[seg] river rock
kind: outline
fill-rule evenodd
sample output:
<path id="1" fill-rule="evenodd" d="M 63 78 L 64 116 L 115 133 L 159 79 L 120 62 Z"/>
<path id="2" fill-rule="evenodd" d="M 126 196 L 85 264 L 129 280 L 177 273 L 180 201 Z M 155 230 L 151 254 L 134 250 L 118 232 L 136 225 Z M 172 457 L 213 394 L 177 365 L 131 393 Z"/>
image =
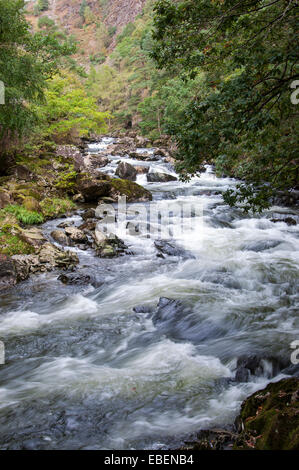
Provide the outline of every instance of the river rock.
<path id="1" fill-rule="evenodd" d="M 282 243 L 282 241 L 278 240 L 261 240 L 259 241 L 254 241 L 246 243 L 241 246 L 241 250 L 246 251 L 262 252 L 263 251 L 277 247 L 278 245 Z"/>
<path id="2" fill-rule="evenodd" d="M 106 175 L 101 174 L 96 178 L 89 174 L 83 173 L 85 174 L 78 175 L 76 185 L 78 192 L 81 193 L 84 198 L 85 202 L 97 202 L 99 198 L 105 196 L 109 196 L 111 187 L 107 179 Z"/>
<path id="3" fill-rule="evenodd" d="M 85 275 L 77 273 L 73 273 L 75 274 L 61 274 L 57 279 L 61 281 L 63 284 L 70 285 L 85 285 L 91 283 L 91 278 L 89 275 Z"/>
<path id="4" fill-rule="evenodd" d="M 57 242 L 62 245 L 67 246 L 70 244 L 70 241 L 68 237 L 64 231 L 60 230 L 55 230 L 51 232 L 51 237 Z"/>
<path id="5" fill-rule="evenodd" d="M 274 218 L 270 221 L 274 223 L 283 222 L 290 226 L 294 225 L 298 225 L 297 224 L 296 220 L 292 217 L 287 217 L 283 218 Z"/>
<path id="6" fill-rule="evenodd" d="M 86 234 L 81 230 L 75 227 L 66 227 L 65 230 L 66 235 L 75 243 L 79 243 L 82 244 L 87 243 L 88 240 Z"/>
<path id="7" fill-rule="evenodd" d="M 273 357 L 265 356 L 267 357 L 261 357 L 257 355 L 253 355 L 247 356 L 243 355 L 238 358 L 237 362 L 237 366 L 235 374 L 235 381 L 240 382 L 249 382 L 251 377 L 253 376 L 257 377 L 262 376 L 269 378 L 275 377 L 279 372 L 287 366 L 287 361 L 285 361 L 281 358 Z"/>
<path id="8" fill-rule="evenodd" d="M 174 176 L 170 174 L 159 172 L 150 172 L 147 174 L 147 178 L 148 182 L 166 182 L 177 181 L 177 178 Z"/>
<path id="9" fill-rule="evenodd" d="M 134 182 L 128 180 L 118 179 L 112 179 L 111 184 L 111 190 L 110 194 L 117 202 L 118 196 L 126 196 L 127 202 L 146 202 L 152 200 L 152 194 L 146 189 L 140 185 Z"/>
<path id="10" fill-rule="evenodd" d="M 84 157 L 80 150 L 76 147 L 72 145 L 58 145 L 56 148 L 56 154 L 58 157 L 62 157 L 62 159 L 67 161 L 72 160 L 73 162 L 74 167 L 75 171 L 80 172 L 85 170 L 86 168 Z"/>
<path id="11" fill-rule="evenodd" d="M 41 266 L 41 270 L 45 270 L 43 268 L 47 270 L 51 270 L 55 268 L 55 267 L 65 269 L 72 268 L 79 263 L 78 257 L 75 252 L 66 251 L 62 250 L 48 242 L 43 245 L 40 249 L 38 253 L 39 262 Z"/>
<path id="12" fill-rule="evenodd" d="M 215 451 L 231 450 L 233 445 L 237 438 L 237 434 L 233 432 L 223 429 L 211 429 L 207 430 L 202 430 L 198 433 L 195 441 L 186 443 L 180 450 L 187 451 L 206 451 L 217 450 Z"/>
<path id="13" fill-rule="evenodd" d="M 299 450 L 299 378 L 288 378 L 274 383 L 270 383 L 265 389 L 257 391 L 242 403 L 240 415 L 237 418 L 235 424 L 239 432 L 233 448 L 236 450 Z"/>
<path id="14" fill-rule="evenodd" d="M 134 166 L 135 170 L 136 170 L 137 174 L 145 174 L 149 172 L 149 167 L 145 166 L 144 166 L 138 165 L 140 166 Z"/>
<path id="15" fill-rule="evenodd" d="M 194 256 L 193 255 L 182 248 L 175 246 L 175 244 L 166 240 L 156 240 L 154 243 L 155 246 L 160 253 L 165 254 L 171 256 L 179 256 L 186 259 L 187 258 L 194 258 Z"/>
<path id="16" fill-rule="evenodd" d="M 109 162 L 109 160 L 107 156 L 103 154 L 90 154 L 85 160 L 87 165 L 91 167 L 93 169 L 98 168 L 102 168 L 106 166 Z"/>
<path id="17" fill-rule="evenodd" d="M 0 254 L 0 291 L 14 286 L 17 282 L 17 275 L 14 262 L 13 261 L 10 257 L 6 256 L 7 255 Z"/>
<path id="18" fill-rule="evenodd" d="M 118 166 L 115 173 L 118 176 L 122 179 L 126 179 L 131 181 L 135 181 L 136 180 L 137 172 L 135 168 L 130 164 L 126 162 L 121 162 Z"/>

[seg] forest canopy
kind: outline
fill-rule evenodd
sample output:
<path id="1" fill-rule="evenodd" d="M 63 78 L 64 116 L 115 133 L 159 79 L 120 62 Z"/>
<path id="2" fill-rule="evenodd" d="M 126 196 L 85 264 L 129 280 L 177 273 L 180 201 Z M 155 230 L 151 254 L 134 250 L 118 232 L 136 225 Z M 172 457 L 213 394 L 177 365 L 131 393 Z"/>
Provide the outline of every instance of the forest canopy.
<path id="1" fill-rule="evenodd" d="M 270 198 L 275 191 L 295 188 L 298 184 L 298 162 L 297 158 L 298 144 L 298 107 L 291 102 L 292 87 L 299 77 L 298 64 L 298 2 L 294 0 L 258 0 L 241 2 L 228 0 L 197 0 L 177 1 L 161 0 L 156 3 L 155 10 L 152 57 L 160 69 L 165 69 L 181 77 L 187 83 L 201 74 L 204 78 L 194 92 L 177 122 L 173 122 L 167 130 L 174 135 L 179 147 L 178 157 L 181 174 L 186 176 L 202 170 L 205 162 L 215 162 L 218 172 L 237 176 L 243 180 L 236 193 L 231 191 L 225 194 L 226 201 L 232 204 L 240 201 L 246 203 L 246 208 L 261 209 L 268 206 Z"/>

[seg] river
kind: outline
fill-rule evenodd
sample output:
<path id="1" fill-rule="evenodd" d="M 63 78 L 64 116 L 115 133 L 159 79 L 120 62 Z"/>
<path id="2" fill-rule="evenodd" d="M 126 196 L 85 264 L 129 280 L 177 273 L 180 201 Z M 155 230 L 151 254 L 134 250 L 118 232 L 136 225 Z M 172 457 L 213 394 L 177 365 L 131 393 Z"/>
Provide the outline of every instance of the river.
<path id="1" fill-rule="evenodd" d="M 0 366 L 0 449 L 174 449 L 201 429 L 231 426 L 238 413 L 242 400 L 271 381 L 287 376 L 286 372 L 273 373 L 270 357 L 275 356 L 289 363 L 291 352 L 290 343 L 299 338 L 298 309 L 298 245 L 299 225 L 288 226 L 285 222 L 272 223 L 271 218 L 284 218 L 287 214 L 298 221 L 298 211 L 275 206 L 259 216 L 247 215 L 238 208 L 231 208 L 224 204 L 220 193 L 236 184 L 234 179 L 216 177 L 210 167 L 205 173 L 186 182 L 147 183 L 145 175 L 138 175 L 137 181 L 153 193 L 153 202 L 145 204 L 145 208 L 163 207 L 167 204 L 192 205 L 196 210 L 191 219 L 191 229 L 170 238 L 180 249 L 177 255 L 161 257 L 155 246 L 155 236 L 136 236 L 130 232 L 123 238 L 132 253 L 115 259 L 96 258 L 92 250 L 83 251 L 75 248 L 80 258 L 79 273 L 91 275 L 97 281 L 96 286 L 63 285 L 58 279 L 58 271 L 32 277 L 12 290 L 1 294 L 0 338 L 5 344 L 7 364 Z M 251 354 L 259 355 L 264 361 L 263 374 L 252 376 L 248 382 L 233 382 L 238 357 Z M 174 175 L 172 168 L 161 157 L 157 162 L 143 162 L 121 158 L 130 163 L 150 166 L 150 171 L 163 171 Z M 50 221 L 44 224 L 44 232 L 52 242 L 50 233 L 60 222 L 68 220 L 79 226 L 82 222 L 80 213 L 69 218 Z M 163 297 L 181 301 L 159 316 L 153 309 Z M 91 152 L 97 152 L 114 142 L 109 137 L 89 147 Z M 113 174 L 120 158 L 110 156 L 110 164 L 101 170 Z M 142 309 L 132 310 L 138 305 L 146 306 Z"/>

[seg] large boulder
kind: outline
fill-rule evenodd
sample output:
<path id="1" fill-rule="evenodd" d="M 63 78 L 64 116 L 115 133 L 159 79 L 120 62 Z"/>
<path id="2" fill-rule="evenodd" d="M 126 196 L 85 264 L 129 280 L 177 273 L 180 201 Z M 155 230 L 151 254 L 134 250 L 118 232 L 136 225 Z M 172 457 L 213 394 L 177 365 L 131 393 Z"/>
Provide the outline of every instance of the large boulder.
<path id="1" fill-rule="evenodd" d="M 85 159 L 86 166 L 91 168 L 93 171 L 93 169 L 105 167 L 109 162 L 109 158 L 106 155 L 102 154 L 89 154 Z"/>
<path id="2" fill-rule="evenodd" d="M 299 379 L 296 377 L 281 380 L 275 383 L 271 383 L 264 389 L 256 392 L 244 401 L 241 407 L 241 411 L 236 421 L 236 425 L 240 433 L 234 445 L 234 449 L 241 450 L 299 450 Z"/>
<path id="3" fill-rule="evenodd" d="M 9 257 L 5 255 L 0 254 L 0 291 L 9 288 L 13 286 L 17 283 L 17 276 L 15 266 L 13 260 Z"/>
<path id="4" fill-rule="evenodd" d="M 122 179 L 126 179 L 131 181 L 135 181 L 136 179 L 137 174 L 137 170 L 130 164 L 126 162 L 120 162 L 118 166 L 115 173 L 118 176 Z"/>
<path id="5" fill-rule="evenodd" d="M 83 173 L 77 176 L 76 186 L 78 191 L 84 198 L 85 202 L 97 202 L 99 198 L 105 196 L 109 196 L 111 187 L 107 179 L 107 175 L 99 174 L 96 178 L 88 173 Z"/>
<path id="6" fill-rule="evenodd" d="M 151 172 L 147 174 L 147 178 L 148 182 L 162 182 L 160 183 L 166 182 L 177 181 L 177 178 L 174 176 L 170 174 L 159 172 Z"/>
<path id="7" fill-rule="evenodd" d="M 117 200 L 118 196 L 126 196 L 128 202 L 146 202 L 152 200 L 152 194 L 148 190 L 134 182 L 128 180 L 118 179 L 112 179 L 110 183 L 111 187 L 110 195 Z"/>

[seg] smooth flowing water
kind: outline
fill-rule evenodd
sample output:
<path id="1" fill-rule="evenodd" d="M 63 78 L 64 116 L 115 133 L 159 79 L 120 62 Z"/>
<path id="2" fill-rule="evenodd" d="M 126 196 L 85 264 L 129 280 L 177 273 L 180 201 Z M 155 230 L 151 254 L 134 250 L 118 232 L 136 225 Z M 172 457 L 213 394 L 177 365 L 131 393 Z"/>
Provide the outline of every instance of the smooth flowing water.
<path id="1" fill-rule="evenodd" d="M 1 294 L 0 339 L 5 343 L 6 364 L 0 366 L 0 449 L 140 449 L 175 448 L 201 429 L 232 424 L 243 399 L 269 382 L 286 376 L 286 372 L 280 372 L 274 378 L 269 357 L 274 356 L 290 364 L 291 342 L 299 338 L 297 305 L 298 255 L 298 226 L 289 226 L 283 222 L 271 223 L 271 218 L 284 218 L 286 213 L 298 220 L 298 212 L 276 207 L 256 217 L 246 215 L 238 208 L 231 209 L 223 203 L 220 193 L 236 184 L 235 180 L 216 178 L 209 167 L 204 175 L 189 182 L 147 183 L 145 175 L 138 175 L 138 181 L 153 192 L 153 201 L 145 206 L 149 209 L 188 203 L 202 210 L 191 217 L 191 229 L 171 239 L 180 249 L 177 255 L 160 257 L 154 244 L 155 237 L 127 235 L 124 239 L 132 254 L 113 259 L 98 259 L 92 250 L 83 251 L 76 249 L 80 258 L 79 273 L 90 275 L 97 282 L 86 286 L 65 286 L 57 279 L 59 272 L 53 272 L 33 277 L 12 290 Z M 233 382 L 239 356 L 251 354 L 264 358 L 264 373 L 245 383 Z M 161 297 L 180 300 L 179 307 L 159 318 L 149 309 L 157 305 Z M 143 162 L 121 158 L 134 164 L 150 166 L 150 171 L 161 171 L 174 174 L 170 166 L 161 159 L 156 162 Z M 114 141 L 107 138 L 89 147 L 91 152 L 99 152 Z M 101 170 L 113 174 L 120 158 L 111 156 L 109 165 Z M 51 231 L 64 219 L 46 222 L 43 228 L 49 239 Z M 83 222 L 79 214 L 68 219 L 78 226 Z M 144 313 L 136 313 L 132 308 L 142 304 Z M 178 222 L 174 215 L 173 228 Z"/>

